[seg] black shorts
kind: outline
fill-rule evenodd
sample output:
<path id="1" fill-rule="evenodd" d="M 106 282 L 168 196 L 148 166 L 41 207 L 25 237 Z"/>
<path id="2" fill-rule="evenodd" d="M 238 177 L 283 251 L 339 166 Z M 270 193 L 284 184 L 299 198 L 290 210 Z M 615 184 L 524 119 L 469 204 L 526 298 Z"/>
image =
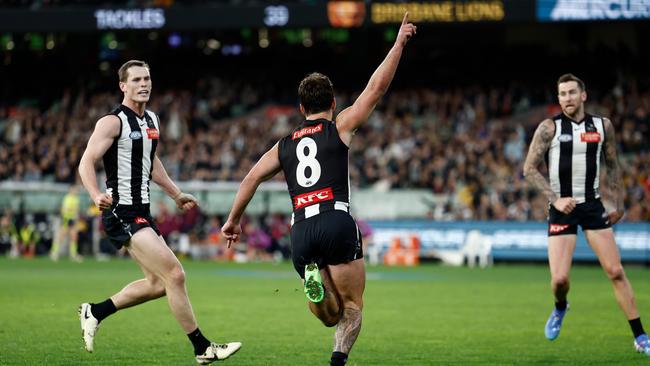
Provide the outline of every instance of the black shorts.
<path id="1" fill-rule="evenodd" d="M 150 213 L 149 204 L 137 205 L 118 205 L 102 212 L 102 220 L 105 232 L 113 245 L 118 249 L 128 243 L 133 235 L 139 230 L 146 227 L 151 227 L 159 236 L 160 233 Z"/>
<path id="2" fill-rule="evenodd" d="M 571 234 L 573 235 L 577 234 L 577 226 L 580 225 L 583 230 L 594 230 L 605 229 L 611 227 L 608 215 L 601 201 L 599 199 L 577 204 L 572 213 L 566 214 L 559 211 L 552 205 L 550 205 L 549 214 L 548 236 L 567 235 Z"/>
<path id="3" fill-rule="evenodd" d="M 354 220 L 347 212 L 339 210 L 330 210 L 300 221 L 294 224 L 291 229 L 292 259 L 294 266 L 300 277 L 304 278 L 305 266 L 311 263 L 316 263 L 321 269 L 328 265 L 335 265 L 350 262 L 357 259 L 363 258 L 362 244 L 360 232 Z"/>

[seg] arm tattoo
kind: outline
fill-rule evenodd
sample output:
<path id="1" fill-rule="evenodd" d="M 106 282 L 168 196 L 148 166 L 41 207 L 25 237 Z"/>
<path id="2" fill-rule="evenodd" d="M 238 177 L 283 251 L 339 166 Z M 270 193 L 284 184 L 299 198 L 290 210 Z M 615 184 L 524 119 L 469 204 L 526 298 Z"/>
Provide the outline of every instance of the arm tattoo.
<path id="1" fill-rule="evenodd" d="M 616 149 L 616 141 L 614 127 L 609 119 L 605 118 L 604 121 L 605 134 L 604 149 L 604 160 L 607 171 L 604 181 L 605 185 L 612 193 L 614 201 L 617 211 L 622 212 L 624 209 L 624 194 L 621 179 L 621 172 Z"/>
<path id="2" fill-rule="evenodd" d="M 362 316 L 361 310 L 349 308 L 345 308 L 342 316 L 337 326 L 334 338 L 334 352 L 342 352 L 348 355 L 361 330 Z"/>
<path id="3" fill-rule="evenodd" d="M 524 175 L 527 181 L 540 191 L 551 203 L 555 201 L 558 198 L 551 188 L 549 183 L 543 175 L 539 171 L 538 166 L 543 161 L 544 157 L 550 146 L 555 132 L 550 123 L 544 120 L 538 127 L 535 133 L 529 149 L 529 151 L 524 164 Z"/>

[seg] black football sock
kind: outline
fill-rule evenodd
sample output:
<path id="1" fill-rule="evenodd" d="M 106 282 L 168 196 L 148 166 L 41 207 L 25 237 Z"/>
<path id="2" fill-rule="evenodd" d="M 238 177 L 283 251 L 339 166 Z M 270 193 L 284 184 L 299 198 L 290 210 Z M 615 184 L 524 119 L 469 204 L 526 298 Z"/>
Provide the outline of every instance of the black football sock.
<path id="1" fill-rule="evenodd" d="M 91 302 L 91 311 L 93 316 L 100 322 L 104 319 L 117 311 L 116 307 L 110 298 L 103 302 L 95 304 Z"/>
<path id="2" fill-rule="evenodd" d="M 333 352 L 331 357 L 330 366 L 343 366 L 346 364 L 348 356 L 347 354 L 340 352 Z"/>
<path id="3" fill-rule="evenodd" d="M 635 338 L 643 334 L 645 334 L 640 318 L 636 318 L 636 319 L 629 320 L 629 323 Z"/>
<path id="4" fill-rule="evenodd" d="M 555 307 L 558 311 L 562 311 L 566 310 L 567 306 L 567 301 L 565 300 L 563 301 L 556 301 L 555 303 Z"/>
<path id="5" fill-rule="evenodd" d="M 199 355 L 204 353 L 211 343 L 208 339 L 206 339 L 198 328 L 187 335 L 191 342 L 194 348 L 195 355 Z"/>

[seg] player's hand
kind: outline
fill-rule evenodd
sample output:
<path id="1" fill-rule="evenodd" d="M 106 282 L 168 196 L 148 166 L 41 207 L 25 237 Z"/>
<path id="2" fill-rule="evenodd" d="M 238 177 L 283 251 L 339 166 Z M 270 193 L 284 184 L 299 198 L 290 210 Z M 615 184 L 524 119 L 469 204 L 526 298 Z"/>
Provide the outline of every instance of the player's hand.
<path id="1" fill-rule="evenodd" d="M 613 225 L 620 221 L 623 217 L 624 216 L 624 212 L 622 211 L 614 211 L 609 213 L 609 220 L 611 225 Z"/>
<path id="2" fill-rule="evenodd" d="M 404 47 L 408 41 L 412 36 L 416 34 L 417 28 L 414 24 L 408 22 L 408 12 L 405 12 L 405 14 L 398 33 L 395 43 L 397 45 Z"/>
<path id="3" fill-rule="evenodd" d="M 112 196 L 107 193 L 101 193 L 93 197 L 94 204 L 101 210 L 105 210 L 111 207 L 112 203 Z"/>
<path id="4" fill-rule="evenodd" d="M 560 212 L 565 213 L 563 214 L 568 214 L 574 210 L 572 209 L 575 209 L 577 203 L 576 202 L 572 197 L 564 197 L 557 199 L 553 204 L 553 206 Z"/>
<path id="5" fill-rule="evenodd" d="M 187 211 L 193 208 L 198 206 L 198 202 L 197 200 L 193 195 L 181 192 L 180 192 L 173 198 L 178 208 L 183 211 Z"/>
<path id="6" fill-rule="evenodd" d="M 230 221 L 227 221 L 223 226 L 221 230 L 223 235 L 226 239 L 228 248 L 230 248 L 232 244 L 237 242 L 239 240 L 241 232 L 241 226 Z"/>

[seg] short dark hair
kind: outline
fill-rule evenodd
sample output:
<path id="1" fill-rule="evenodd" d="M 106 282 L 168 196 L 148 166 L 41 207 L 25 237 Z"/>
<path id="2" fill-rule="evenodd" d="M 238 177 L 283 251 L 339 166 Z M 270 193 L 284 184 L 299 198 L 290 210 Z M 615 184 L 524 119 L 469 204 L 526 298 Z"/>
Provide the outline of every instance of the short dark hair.
<path id="1" fill-rule="evenodd" d="M 571 81 L 575 81 L 578 85 L 582 92 L 586 90 L 585 84 L 581 79 L 574 75 L 570 73 L 568 73 L 559 77 L 557 84 L 559 87 L 559 84 Z"/>
<path id="2" fill-rule="evenodd" d="M 126 62 L 120 67 L 118 71 L 119 81 L 122 82 L 126 82 L 128 78 L 128 69 L 135 66 L 140 67 L 144 67 L 148 69 L 150 69 L 148 64 L 146 62 L 138 60 L 130 60 Z"/>
<path id="3" fill-rule="evenodd" d="M 307 75 L 300 83 L 298 89 L 299 98 L 306 114 L 313 114 L 329 110 L 331 108 L 334 97 L 333 84 L 327 76 L 316 72 L 314 72 Z"/>

